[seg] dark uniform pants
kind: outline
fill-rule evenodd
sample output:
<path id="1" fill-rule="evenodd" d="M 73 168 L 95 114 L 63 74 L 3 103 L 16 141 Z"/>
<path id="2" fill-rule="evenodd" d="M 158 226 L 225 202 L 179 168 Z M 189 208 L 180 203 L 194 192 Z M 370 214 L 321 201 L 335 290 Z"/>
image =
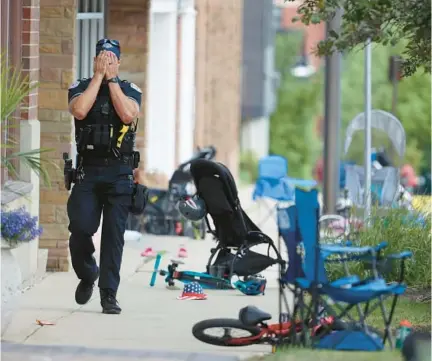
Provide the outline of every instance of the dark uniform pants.
<path id="1" fill-rule="evenodd" d="M 100 273 L 98 287 L 104 289 L 110 289 L 116 293 L 120 280 L 120 271 L 124 242 L 124 235 L 130 206 L 132 199 L 133 183 L 132 168 L 125 165 L 101 167 L 84 167 L 85 176 L 82 182 L 74 185 L 68 201 L 67 207 L 70 224 L 68 229 L 71 233 L 69 245 L 73 267 L 79 279 L 91 282 L 94 281 L 97 267 L 93 254 L 95 250 L 92 238 L 99 228 L 102 213 L 103 217 L 100 257 Z"/>

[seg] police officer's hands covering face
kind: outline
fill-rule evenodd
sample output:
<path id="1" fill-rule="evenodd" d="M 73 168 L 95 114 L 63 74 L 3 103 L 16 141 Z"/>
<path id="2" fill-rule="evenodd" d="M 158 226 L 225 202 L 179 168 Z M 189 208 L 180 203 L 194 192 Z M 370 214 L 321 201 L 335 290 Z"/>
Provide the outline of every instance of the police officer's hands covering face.
<path id="1" fill-rule="evenodd" d="M 108 65 L 106 70 L 105 77 L 106 79 L 110 79 L 114 78 L 118 76 L 119 66 L 119 62 L 115 54 L 111 52 L 107 52 Z"/>
<path id="2" fill-rule="evenodd" d="M 95 75 L 100 75 L 98 76 L 104 77 L 106 74 L 109 62 L 108 53 L 104 51 L 103 51 L 95 58 L 94 65 L 94 71 Z"/>

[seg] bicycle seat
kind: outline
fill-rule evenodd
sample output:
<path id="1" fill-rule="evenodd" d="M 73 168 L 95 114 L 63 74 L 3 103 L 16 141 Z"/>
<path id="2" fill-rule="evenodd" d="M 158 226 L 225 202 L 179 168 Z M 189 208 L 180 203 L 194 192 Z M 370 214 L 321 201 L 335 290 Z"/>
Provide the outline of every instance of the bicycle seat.
<path id="1" fill-rule="evenodd" d="M 239 311 L 239 320 L 244 324 L 249 326 L 253 326 L 264 321 L 270 320 L 273 317 L 268 313 L 263 311 L 254 306 L 246 306 Z"/>

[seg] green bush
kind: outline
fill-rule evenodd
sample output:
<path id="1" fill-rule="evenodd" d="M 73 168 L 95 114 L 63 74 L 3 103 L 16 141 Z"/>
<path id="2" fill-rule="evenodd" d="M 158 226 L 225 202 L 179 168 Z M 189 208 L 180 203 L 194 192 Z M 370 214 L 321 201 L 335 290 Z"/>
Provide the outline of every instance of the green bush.
<path id="1" fill-rule="evenodd" d="M 314 166 L 322 147 L 322 142 L 316 131 L 317 120 L 322 112 L 322 98 L 323 79 L 320 72 L 309 79 L 298 79 L 291 75 L 291 70 L 297 60 L 297 56 L 302 43 L 301 33 L 287 34 L 279 34 L 276 39 L 276 65 L 281 77 L 281 82 L 278 91 L 277 106 L 270 119 L 270 153 L 285 157 L 288 162 L 288 175 L 292 177 L 310 179 Z"/>
<path id="2" fill-rule="evenodd" d="M 240 170 L 242 181 L 248 184 L 253 183 L 257 180 L 258 176 L 258 158 L 253 151 L 246 151 L 241 153 L 240 158 Z"/>
<path id="3" fill-rule="evenodd" d="M 413 257 L 405 262 L 405 282 L 411 288 L 421 290 L 430 290 L 431 284 L 431 220 L 430 216 L 417 212 L 411 213 L 403 209 L 394 209 L 386 210 L 384 214 L 382 209 L 375 208 L 372 212 L 372 219 L 369 227 L 360 230 L 357 238 L 360 245 L 376 245 L 384 241 L 388 242 L 388 246 L 384 251 L 383 255 L 408 251 L 413 252 Z M 400 261 L 393 261 L 390 267 L 385 274 L 386 281 L 398 281 Z M 356 263 L 350 265 L 350 271 L 354 274 L 364 277 L 368 276 L 369 271 L 364 263 Z M 328 271 L 331 279 L 339 277 L 344 273 L 341 264 L 329 264 Z M 419 217 L 423 217 L 424 223 L 417 222 Z"/>

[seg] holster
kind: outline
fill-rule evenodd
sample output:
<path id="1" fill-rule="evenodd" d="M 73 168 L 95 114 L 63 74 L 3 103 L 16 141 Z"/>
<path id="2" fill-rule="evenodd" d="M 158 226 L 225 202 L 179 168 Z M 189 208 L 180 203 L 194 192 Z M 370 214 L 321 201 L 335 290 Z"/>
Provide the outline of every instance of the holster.
<path id="1" fill-rule="evenodd" d="M 138 168 L 140 161 L 140 153 L 137 151 L 133 151 L 132 154 L 133 159 L 132 164 L 133 169 L 134 169 Z"/>
<path id="2" fill-rule="evenodd" d="M 132 203 L 130 208 L 130 212 L 135 215 L 138 215 L 143 213 L 148 201 L 148 194 L 149 196 L 148 188 L 145 186 L 140 184 L 136 184 L 135 183 L 134 188 L 132 195 Z"/>
<path id="3" fill-rule="evenodd" d="M 72 183 L 75 183 L 76 179 L 76 171 L 73 167 L 72 163 L 72 159 L 70 159 L 68 153 L 63 153 L 63 158 L 65 163 L 64 166 L 64 180 L 65 188 L 70 191 Z"/>

